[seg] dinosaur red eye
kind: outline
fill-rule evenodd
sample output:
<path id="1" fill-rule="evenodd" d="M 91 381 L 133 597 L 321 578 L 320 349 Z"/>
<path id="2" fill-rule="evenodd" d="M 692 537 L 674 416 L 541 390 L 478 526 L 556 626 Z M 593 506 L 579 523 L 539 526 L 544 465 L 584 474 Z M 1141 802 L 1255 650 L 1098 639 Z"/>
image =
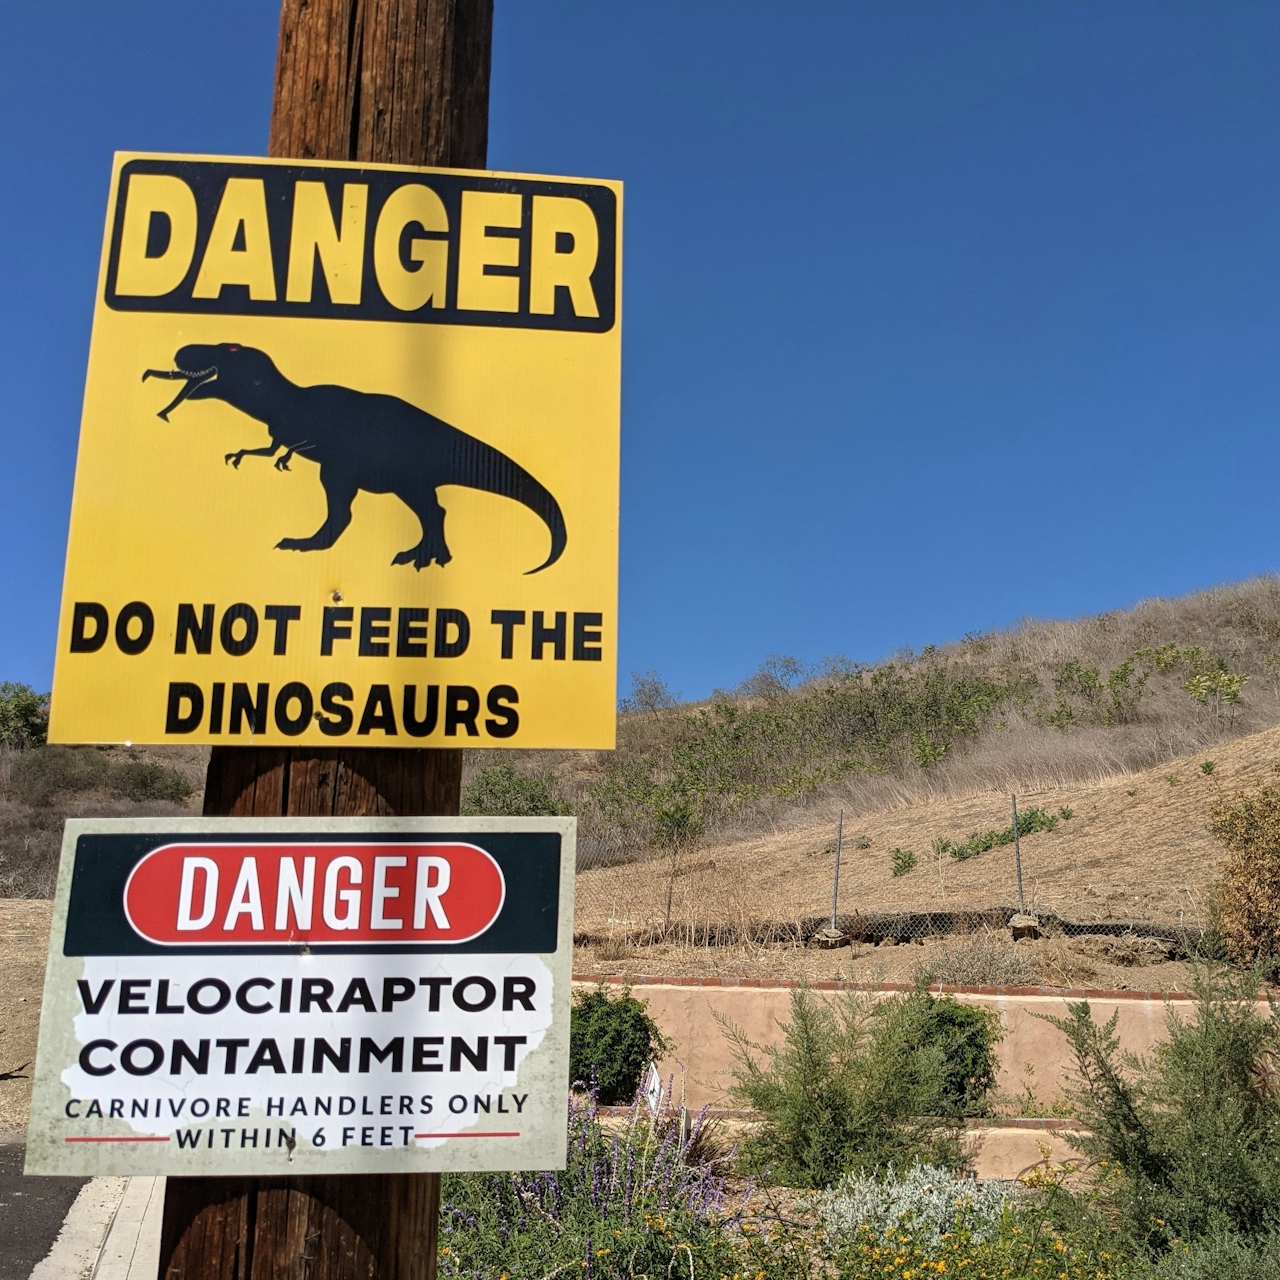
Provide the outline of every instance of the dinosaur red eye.
<path id="1" fill-rule="evenodd" d="M 231 352 L 237 352 L 240 348 L 236 345 L 230 345 L 228 349 Z"/>

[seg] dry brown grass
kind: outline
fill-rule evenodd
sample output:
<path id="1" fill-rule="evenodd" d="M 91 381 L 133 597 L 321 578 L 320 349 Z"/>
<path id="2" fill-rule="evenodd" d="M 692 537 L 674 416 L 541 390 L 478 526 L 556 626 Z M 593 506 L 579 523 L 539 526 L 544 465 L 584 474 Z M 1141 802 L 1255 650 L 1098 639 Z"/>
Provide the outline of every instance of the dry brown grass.
<path id="1" fill-rule="evenodd" d="M 0 902 L 0 961 L 6 980 L 0 984 L 0 1132 L 24 1131 L 29 1118 L 29 1103 L 51 912 L 49 902 Z"/>
<path id="2" fill-rule="evenodd" d="M 1040 966 L 1035 948 L 1016 944 L 1005 934 L 989 929 L 978 933 L 946 939 L 930 951 L 928 958 L 917 966 L 917 975 L 927 982 L 948 985 L 1020 986 L 1040 985 Z"/>
<path id="3" fill-rule="evenodd" d="M 21 803 L 8 784 L 12 753 L 0 748 L 0 897 L 41 898 L 52 897 L 64 823 L 68 817 L 112 817 L 169 816 L 200 812 L 208 750 L 201 748 L 160 746 L 139 748 L 99 748 L 114 760 L 135 760 L 158 763 L 179 770 L 196 789 L 185 805 L 162 802 L 134 802 L 97 791 L 55 796 L 52 804 L 36 806 Z"/>
<path id="4" fill-rule="evenodd" d="M 1008 947 L 1015 954 L 1005 967 L 969 967 L 966 956 L 957 955 L 957 937 L 923 937 L 910 944 L 852 945 L 831 950 L 789 943 L 761 944 L 741 943 L 720 947 L 692 946 L 673 940 L 629 949 L 619 958 L 590 942 L 575 947 L 574 970 L 581 975 L 615 975 L 631 982 L 643 977 L 689 976 L 855 982 L 860 984 L 913 983 L 935 970 L 935 958 L 949 951 L 952 975 L 971 974 L 960 985 L 1023 985 L 1066 988 L 1088 987 L 1123 990 L 1177 991 L 1190 989 L 1192 977 L 1190 961 L 1174 960 L 1138 967 L 1083 953 L 1076 938 L 1050 937 L 1014 944 L 996 939 L 990 947 Z M 993 983 L 979 982 L 977 974 L 1003 975 L 1003 980 Z"/>

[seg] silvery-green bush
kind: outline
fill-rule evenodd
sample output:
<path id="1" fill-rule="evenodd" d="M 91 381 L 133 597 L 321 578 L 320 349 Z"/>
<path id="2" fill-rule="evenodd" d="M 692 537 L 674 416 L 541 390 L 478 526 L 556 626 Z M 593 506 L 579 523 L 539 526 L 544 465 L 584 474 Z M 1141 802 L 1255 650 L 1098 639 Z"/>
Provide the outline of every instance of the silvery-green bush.
<path id="1" fill-rule="evenodd" d="M 984 1183 L 938 1166 L 917 1162 L 899 1173 L 890 1165 L 880 1177 L 869 1173 L 849 1173 L 835 1186 L 818 1197 L 818 1207 L 826 1234 L 833 1243 L 853 1235 L 864 1224 L 878 1237 L 896 1228 L 907 1232 L 922 1245 L 937 1245 L 944 1234 L 962 1225 L 978 1243 L 994 1237 L 1005 1210 L 1016 1205 L 1020 1189 L 1013 1184 L 990 1181 Z"/>
<path id="2" fill-rule="evenodd" d="M 1280 1275 L 1280 1243 L 1274 1233 L 1267 1233 L 1251 1239 L 1232 1235 L 1213 1235 L 1191 1244 L 1179 1244 L 1163 1257 L 1151 1273 L 1151 1280 L 1276 1280 Z"/>

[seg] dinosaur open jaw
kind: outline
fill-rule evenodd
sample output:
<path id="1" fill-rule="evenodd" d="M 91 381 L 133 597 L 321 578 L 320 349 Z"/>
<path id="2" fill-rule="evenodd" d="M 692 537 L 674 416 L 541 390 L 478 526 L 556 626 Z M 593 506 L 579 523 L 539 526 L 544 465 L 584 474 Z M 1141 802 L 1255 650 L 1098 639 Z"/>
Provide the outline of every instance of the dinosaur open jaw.
<path id="1" fill-rule="evenodd" d="M 193 371 L 179 368 L 174 370 L 145 370 L 143 376 L 143 380 L 153 377 L 169 380 L 186 380 L 185 385 L 169 404 L 156 415 L 167 422 L 169 413 L 202 386 L 215 380 L 218 375 L 217 366 L 210 366 L 204 369 Z"/>

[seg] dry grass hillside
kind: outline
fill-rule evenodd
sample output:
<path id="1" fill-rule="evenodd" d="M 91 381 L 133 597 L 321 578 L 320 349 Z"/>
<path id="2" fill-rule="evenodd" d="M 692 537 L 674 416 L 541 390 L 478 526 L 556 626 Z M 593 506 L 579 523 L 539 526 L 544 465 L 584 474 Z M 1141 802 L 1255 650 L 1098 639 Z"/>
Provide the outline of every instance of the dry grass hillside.
<path id="1" fill-rule="evenodd" d="M 956 925 L 937 918 L 1016 907 L 1017 885 L 1011 843 L 961 861 L 936 848 L 1010 826 L 1009 793 L 1057 827 L 1021 838 L 1027 908 L 1111 934 L 1129 927 L 1173 936 L 1201 931 L 1220 849 L 1205 830 L 1211 799 L 1270 772 L 1280 758 L 1280 580 L 1267 578 L 1070 622 L 1034 622 L 858 669 L 837 663 L 795 679 L 795 666 L 776 659 L 737 689 L 699 705 L 664 705 L 660 695 L 620 716 L 619 751 L 610 755 L 527 756 L 519 763 L 584 818 L 577 915 L 584 960 L 605 969 L 717 968 L 727 959 L 679 951 L 680 939 L 744 946 L 811 935 L 829 908 L 837 811 L 846 812 L 839 913 L 903 917 L 900 933 L 936 934 Z M 914 868 L 894 876 L 894 851 L 901 865 L 914 854 Z"/>
<path id="2" fill-rule="evenodd" d="M 581 818 L 575 969 L 600 974 L 730 974 L 772 978 L 891 980 L 1172 990 L 1189 984 L 1187 952 L 1206 926 L 1207 896 L 1223 854 L 1205 828 L 1212 800 L 1280 771 L 1280 580 L 1267 578 L 1072 622 L 1037 622 L 861 667 L 835 662 L 816 672 L 775 657 L 739 687 L 700 704 L 679 704 L 655 678 L 641 678 L 619 718 L 619 748 L 613 753 L 471 752 L 463 789 L 472 812 L 576 812 Z M 63 819 L 70 816 L 198 813 L 206 758 L 203 749 L 0 748 L 0 897 L 42 899 L 52 892 Z M 0 903 L 0 959 L 13 979 L 0 991 L 0 1129 L 24 1123 L 48 920 L 47 902 Z M 1018 901 L 1013 845 L 968 838 L 1007 828 L 1010 791 L 1041 828 L 1021 838 L 1025 904 L 1046 923 L 1043 938 L 1014 942 L 1002 924 Z M 838 914 L 851 943 L 829 950 L 811 944 L 830 907 L 837 812 L 845 815 Z M 951 848 L 984 846 L 974 857 L 954 858 Z"/>
<path id="3" fill-rule="evenodd" d="M 728 803 L 716 804 L 707 828 L 724 834 L 761 832 L 798 821 L 808 809 L 838 802 L 855 814 L 988 791 L 1029 793 L 1093 782 L 1149 768 L 1280 724 L 1280 577 L 1265 577 L 1168 600 L 1156 598 L 1127 609 L 1070 621 L 1026 621 L 1011 630 L 971 636 L 954 643 L 896 655 L 869 669 L 834 661 L 824 670 L 790 682 L 787 661 L 768 663 L 740 686 L 705 702 L 623 710 L 616 753 L 518 753 L 521 769 L 548 777 L 553 792 L 587 820 L 587 836 L 626 845 L 598 798 L 613 778 L 652 764 L 659 784 L 679 773 L 681 747 L 701 747 L 698 732 L 755 714 L 777 718 L 828 695 L 894 678 L 900 696 L 882 688 L 873 706 L 851 708 L 864 722 L 837 726 L 834 759 L 825 770 L 782 732 L 775 742 L 775 769 L 758 760 L 734 761 L 710 782 L 738 784 Z M 1196 664 L 1220 664 L 1226 677 L 1243 678 L 1233 705 L 1210 690 L 1200 701 L 1187 690 Z M 911 697 L 933 672 L 935 685 L 960 686 L 958 699 L 936 689 Z M 499 758 L 496 752 L 477 752 L 469 761 L 472 773 Z M 877 719 L 870 751 L 865 749 L 866 719 Z M 940 704 L 942 724 L 927 704 L 931 691 Z M 945 713 L 958 710 L 965 718 L 959 725 L 945 722 Z M 896 709 L 904 713 L 898 734 L 888 722 Z M 801 767 L 788 774 L 786 759 L 800 757 Z M 1166 670 L 1151 659 L 1177 658 Z M 1100 687 L 1088 689 L 1090 672 Z"/>

